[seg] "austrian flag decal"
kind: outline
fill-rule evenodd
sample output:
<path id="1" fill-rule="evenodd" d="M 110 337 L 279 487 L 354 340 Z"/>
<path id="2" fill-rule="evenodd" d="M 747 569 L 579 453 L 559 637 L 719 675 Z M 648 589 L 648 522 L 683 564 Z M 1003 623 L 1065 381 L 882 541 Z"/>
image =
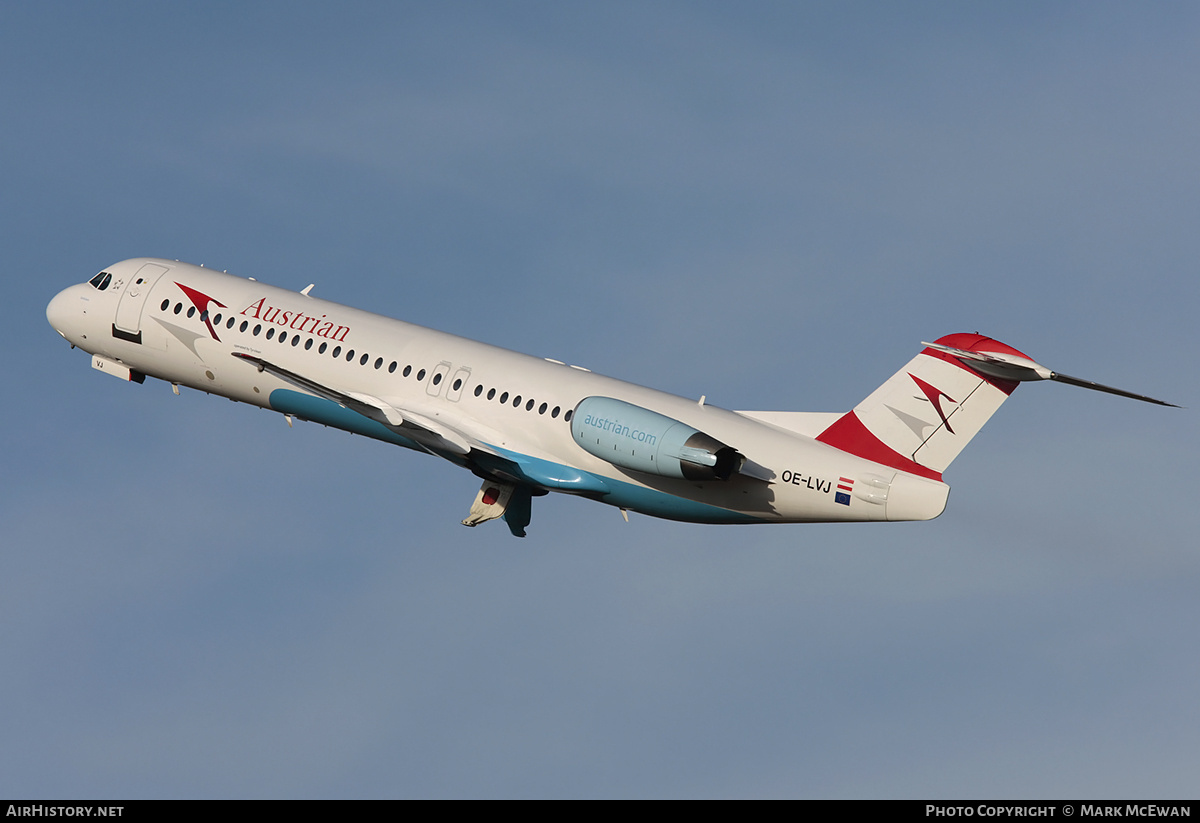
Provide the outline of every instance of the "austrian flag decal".
<path id="1" fill-rule="evenodd" d="M 854 480 L 840 476 L 835 497 L 835 502 L 849 507 L 851 500 L 850 494 L 853 490 Z"/>

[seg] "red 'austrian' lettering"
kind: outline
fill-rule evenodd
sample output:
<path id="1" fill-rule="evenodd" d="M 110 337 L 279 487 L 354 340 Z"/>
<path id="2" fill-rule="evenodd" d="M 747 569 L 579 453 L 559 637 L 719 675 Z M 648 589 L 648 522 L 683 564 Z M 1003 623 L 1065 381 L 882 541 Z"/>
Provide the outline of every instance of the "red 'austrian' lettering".
<path id="1" fill-rule="evenodd" d="M 246 316 L 251 316 L 262 321 L 290 328 L 300 332 L 307 333 L 344 343 L 347 334 L 350 330 L 348 326 L 337 325 L 327 320 L 324 314 L 319 317 L 310 316 L 293 310 L 285 310 L 266 304 L 265 297 L 247 307 L 240 314 Z"/>

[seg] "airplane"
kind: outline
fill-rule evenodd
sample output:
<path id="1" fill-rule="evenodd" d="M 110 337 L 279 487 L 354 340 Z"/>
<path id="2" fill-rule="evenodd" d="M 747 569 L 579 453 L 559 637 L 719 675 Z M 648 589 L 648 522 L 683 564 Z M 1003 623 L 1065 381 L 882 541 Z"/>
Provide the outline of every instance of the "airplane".
<path id="1" fill-rule="evenodd" d="M 1054 372 L 1008 345 L 976 333 L 954 333 L 927 344 L 902 368 L 849 412 L 734 411 L 608 377 L 552 359 L 530 356 L 312 297 L 312 284 L 297 293 L 188 263 L 156 258 L 133 258 L 107 267 L 89 281 L 63 289 L 46 307 L 49 324 L 74 347 L 90 352 L 94 369 L 139 384 L 148 376 L 223 397 L 282 413 L 287 419 L 311 421 L 442 458 L 471 471 L 483 482 L 462 524 L 471 526 L 502 517 L 513 535 L 525 537 L 533 497 L 555 492 L 579 495 L 628 511 L 679 521 L 719 524 L 840 522 L 932 520 L 944 511 L 950 487 L 941 479 L 945 470 L 1021 381 L 1052 380 L 1166 406 L 1174 404 Z"/>

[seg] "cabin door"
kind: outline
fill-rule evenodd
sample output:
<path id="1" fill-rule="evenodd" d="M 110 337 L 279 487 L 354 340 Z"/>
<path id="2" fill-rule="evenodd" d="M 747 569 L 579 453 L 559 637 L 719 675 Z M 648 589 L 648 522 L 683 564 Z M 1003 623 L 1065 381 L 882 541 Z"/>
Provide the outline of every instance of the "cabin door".
<path id="1" fill-rule="evenodd" d="M 114 336 L 140 343 L 141 337 L 140 321 L 148 294 L 160 277 L 168 271 L 167 267 L 161 265 L 147 263 L 140 268 L 123 290 L 118 304 L 113 330 Z"/>

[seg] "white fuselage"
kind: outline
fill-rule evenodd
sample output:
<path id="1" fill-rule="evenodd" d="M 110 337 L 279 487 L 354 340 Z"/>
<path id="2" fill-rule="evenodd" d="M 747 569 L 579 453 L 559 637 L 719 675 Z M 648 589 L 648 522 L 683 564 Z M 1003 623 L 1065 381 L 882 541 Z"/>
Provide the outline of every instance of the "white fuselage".
<path id="1" fill-rule="evenodd" d="M 446 457 L 484 478 L 493 477 L 543 490 L 582 494 L 622 508 L 676 520 L 717 523 L 853 521 L 927 519 L 942 513 L 948 486 L 859 457 L 813 439 L 838 416 L 826 414 L 736 412 L 334 303 L 239 277 L 175 261 L 139 257 L 109 267 L 103 289 L 84 283 L 61 291 L 46 310 L 51 323 L 70 343 L 93 354 L 96 367 L 136 378 L 145 375 Z M 624 469 L 580 447 L 569 420 L 580 402 L 593 397 L 612 398 L 679 421 L 735 449 L 757 473 L 737 473 L 727 479 L 690 480 Z"/>

